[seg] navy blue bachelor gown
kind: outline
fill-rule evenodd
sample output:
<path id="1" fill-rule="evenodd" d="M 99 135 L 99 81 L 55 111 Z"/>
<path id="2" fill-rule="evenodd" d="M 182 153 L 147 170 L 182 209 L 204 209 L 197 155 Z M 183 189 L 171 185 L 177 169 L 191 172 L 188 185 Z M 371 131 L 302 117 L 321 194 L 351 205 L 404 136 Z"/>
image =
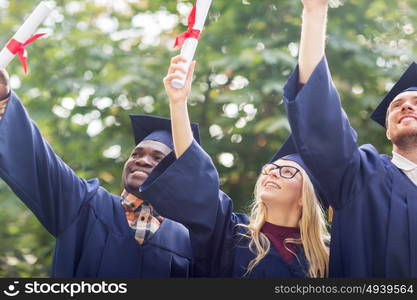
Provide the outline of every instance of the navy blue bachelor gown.
<path id="1" fill-rule="evenodd" d="M 53 260 L 52 277 L 188 277 L 192 269 L 192 254 L 188 230 L 182 225 L 166 218 L 153 236 L 141 245 L 134 239 L 135 233 L 128 225 L 124 210 L 120 203 L 121 197 L 111 194 L 101 187 L 97 179 L 87 181 L 76 176 L 72 170 L 56 155 L 48 144 L 42 137 L 37 127 L 31 120 L 16 95 L 13 92 L 3 118 L 0 122 L 0 176 L 37 217 L 43 225 L 57 240 Z"/>
<path id="2" fill-rule="evenodd" d="M 189 230 L 195 261 L 196 276 L 239 277 L 245 275 L 249 263 L 255 256 L 248 247 L 247 229 L 236 224 L 248 224 L 248 217 L 243 214 L 233 213 L 233 207 L 232 200 L 219 189 L 219 181 L 218 174 L 212 161 L 195 140 L 182 156 L 177 159 L 171 154 L 158 165 L 140 188 L 143 198 L 154 206 L 158 212 L 185 225 Z M 272 278 L 293 277 L 307 277 L 307 263 L 301 248 L 290 264 L 286 264 L 272 245 L 269 252 L 260 262 L 246 277 L 268 277 Z"/>
<path id="3" fill-rule="evenodd" d="M 330 262 L 330 277 L 417 277 L 417 188 L 402 171 L 392 164 L 390 156 L 380 154 L 373 146 L 368 144 L 358 147 L 355 134 L 341 106 L 340 100 L 331 78 L 326 59 L 323 58 L 304 87 L 297 94 L 298 76 L 298 68 L 293 72 L 284 89 L 284 97 L 289 120 L 292 130 L 294 141 L 303 160 L 319 181 L 322 189 L 334 209 L 334 216 L 331 233 Z"/>

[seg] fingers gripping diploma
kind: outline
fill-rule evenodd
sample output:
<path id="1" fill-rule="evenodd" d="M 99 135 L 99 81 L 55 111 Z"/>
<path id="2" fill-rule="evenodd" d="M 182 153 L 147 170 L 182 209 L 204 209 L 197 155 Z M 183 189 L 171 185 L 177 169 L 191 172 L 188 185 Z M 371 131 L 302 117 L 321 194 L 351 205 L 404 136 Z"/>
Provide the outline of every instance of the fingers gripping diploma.
<path id="1" fill-rule="evenodd" d="M 184 69 L 183 64 L 187 60 L 183 57 L 179 55 L 171 58 L 171 63 L 168 69 L 168 72 L 166 76 L 163 80 L 165 88 L 171 104 L 174 104 L 182 102 L 186 102 L 190 93 L 192 80 L 195 67 L 196 61 L 193 61 L 190 65 L 188 71 Z M 170 84 L 174 79 L 178 79 L 182 78 L 186 74 L 187 74 L 184 87 L 182 88 L 175 88 Z"/>

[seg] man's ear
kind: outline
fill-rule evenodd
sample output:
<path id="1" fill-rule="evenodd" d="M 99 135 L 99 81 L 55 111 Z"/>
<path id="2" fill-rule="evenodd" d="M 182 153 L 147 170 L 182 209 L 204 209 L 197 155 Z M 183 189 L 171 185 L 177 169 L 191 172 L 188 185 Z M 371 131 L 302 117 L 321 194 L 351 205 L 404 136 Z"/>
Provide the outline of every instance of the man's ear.
<path id="1" fill-rule="evenodd" d="M 10 91 L 9 80 L 9 76 L 6 70 L 4 69 L 0 69 L 0 100 L 3 100 L 9 97 Z"/>

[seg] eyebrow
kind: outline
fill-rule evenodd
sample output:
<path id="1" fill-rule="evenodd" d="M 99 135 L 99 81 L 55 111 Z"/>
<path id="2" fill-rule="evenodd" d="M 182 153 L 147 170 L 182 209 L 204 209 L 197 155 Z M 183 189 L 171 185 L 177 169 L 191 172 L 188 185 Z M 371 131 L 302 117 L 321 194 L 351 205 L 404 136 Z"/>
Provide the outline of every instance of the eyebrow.
<path id="1" fill-rule="evenodd" d="M 392 101 L 390 104 L 390 106 L 395 103 L 402 100 L 405 100 L 405 97 L 407 97 L 407 96 L 403 97 L 405 96 L 402 97 L 401 97 Z M 412 96 L 411 99 L 413 100 L 417 99 L 417 96 Z"/>
<path id="2" fill-rule="evenodd" d="M 396 99 L 391 102 L 388 107 L 388 109 L 389 109 L 395 104 L 401 101 L 404 101 L 404 98 L 402 97 L 397 99 Z"/>
<path id="3" fill-rule="evenodd" d="M 168 155 L 163 152 L 158 150 L 152 150 L 152 154 L 154 154 L 166 156 L 166 155 Z M 135 148 L 132 152 L 133 153 L 138 150 L 142 150 L 145 148 L 143 147 L 139 146 Z"/>

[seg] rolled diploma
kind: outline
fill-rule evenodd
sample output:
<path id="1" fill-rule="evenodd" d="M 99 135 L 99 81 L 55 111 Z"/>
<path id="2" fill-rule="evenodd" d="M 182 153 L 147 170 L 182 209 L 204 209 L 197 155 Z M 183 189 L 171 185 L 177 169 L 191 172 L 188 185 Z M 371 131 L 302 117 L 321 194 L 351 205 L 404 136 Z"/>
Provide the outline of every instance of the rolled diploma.
<path id="1" fill-rule="evenodd" d="M 21 43 L 25 42 L 34 34 L 36 30 L 39 26 L 45 19 L 51 11 L 51 9 L 48 5 L 43 2 L 41 2 L 35 9 L 15 34 L 12 38 L 16 40 Z M 0 53 L 0 68 L 5 68 L 13 59 L 15 55 L 7 48 L 7 43 Z"/>
<path id="2" fill-rule="evenodd" d="M 212 0 L 197 0 L 196 5 L 196 12 L 195 23 L 193 29 L 199 30 L 201 35 L 205 22 Z M 180 55 L 184 57 L 187 61 L 186 63 L 181 63 L 182 67 L 188 72 L 188 69 L 192 61 L 198 44 L 198 40 L 194 38 L 187 38 L 182 46 L 181 50 Z M 172 80 L 171 85 L 175 88 L 184 88 L 185 81 L 187 74 L 177 71 L 175 73 L 179 74 L 184 75 L 182 79 L 176 79 Z"/>

